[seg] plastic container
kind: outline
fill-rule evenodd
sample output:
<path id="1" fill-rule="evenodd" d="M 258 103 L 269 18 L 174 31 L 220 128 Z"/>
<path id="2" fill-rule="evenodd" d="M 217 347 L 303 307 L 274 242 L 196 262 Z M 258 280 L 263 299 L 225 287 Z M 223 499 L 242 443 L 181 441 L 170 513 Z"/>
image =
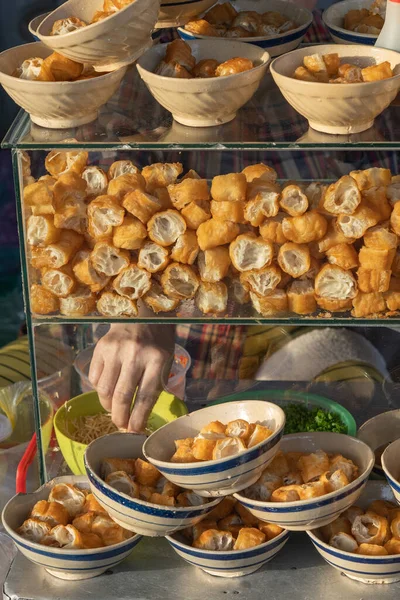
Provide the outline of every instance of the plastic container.
<path id="1" fill-rule="evenodd" d="M 191 365 L 191 360 L 190 356 L 184 348 L 176 344 L 175 347 L 175 355 L 169 376 L 163 374 L 163 386 L 166 391 L 182 400 L 184 399 L 185 395 L 186 375 Z M 88 392 L 94 390 L 88 378 L 90 365 L 95 346 L 90 346 L 78 354 L 74 363 L 74 367 L 80 378 L 80 384 L 82 392 Z"/>
<path id="2" fill-rule="evenodd" d="M 315 394 L 301 392 L 297 392 L 290 390 L 255 390 L 233 395 L 216 400 L 211 404 L 219 404 L 227 402 L 242 400 L 263 400 L 274 403 L 282 407 L 292 404 L 298 403 L 310 409 L 317 407 L 338 415 L 347 428 L 347 434 L 352 436 L 356 435 L 357 428 L 355 420 L 349 411 L 339 404 L 332 400 Z"/>

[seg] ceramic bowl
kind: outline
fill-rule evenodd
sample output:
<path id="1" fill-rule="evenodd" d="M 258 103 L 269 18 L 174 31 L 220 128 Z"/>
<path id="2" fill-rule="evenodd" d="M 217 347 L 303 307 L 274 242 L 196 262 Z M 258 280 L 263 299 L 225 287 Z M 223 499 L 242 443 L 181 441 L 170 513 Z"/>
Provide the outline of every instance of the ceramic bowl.
<path id="1" fill-rule="evenodd" d="M 18 105 L 28 112 L 33 122 L 42 127 L 57 129 L 62 129 L 79 126 L 92 122 L 97 118 L 99 110 L 111 97 L 117 90 L 126 71 L 126 68 L 85 80 L 70 82 L 51 82 L 23 80 L 11 75 L 26 59 L 33 57 L 45 58 L 51 54 L 51 50 L 38 41 L 30 44 L 15 47 L 0 53 L 0 83 L 8 94 Z"/>
<path id="2" fill-rule="evenodd" d="M 400 459 L 399 461 L 400 453 L 400 440 L 399 438 L 387 447 L 382 456 L 382 466 L 388 482 L 391 487 L 397 502 L 400 504 Z"/>
<path id="3" fill-rule="evenodd" d="M 221 577 L 230 578 L 247 575 L 256 571 L 276 556 L 284 546 L 288 540 L 290 535 L 289 531 L 284 531 L 276 537 L 258 546 L 244 550 L 228 551 L 213 551 L 194 548 L 186 543 L 184 536 L 180 533 L 166 538 L 178 555 L 191 565 L 195 566 L 212 575 Z"/>
<path id="4" fill-rule="evenodd" d="M 333 521 L 345 510 L 355 503 L 365 486 L 374 463 L 374 455 L 371 449 L 363 442 L 353 437 L 341 434 L 322 432 L 311 432 L 309 433 L 301 433 L 284 436 L 281 443 L 281 450 L 285 452 L 298 451 L 308 453 L 321 449 L 332 454 L 341 454 L 345 457 L 350 459 L 358 465 L 360 475 L 352 482 L 341 489 L 311 500 L 284 503 L 276 502 L 264 502 L 251 499 L 242 494 L 235 494 L 236 499 L 246 507 L 260 520 L 274 523 L 286 529 L 294 531 L 304 531 L 321 527 Z"/>
<path id="5" fill-rule="evenodd" d="M 51 12 L 40 24 L 37 30 L 37 35 L 41 41 L 53 50 L 75 61 L 92 65 L 98 71 L 112 71 L 132 63 L 148 48 L 152 45 L 151 33 L 157 20 L 161 0 L 137 0 L 103 20 L 79 29 L 67 34 L 52 36 L 50 32 L 55 21 L 73 16 L 89 23 L 95 12 L 102 9 L 104 0 L 93 0 L 86 2 L 79 0 L 69 0 Z"/>
<path id="6" fill-rule="evenodd" d="M 178 508 L 158 505 L 133 498 L 116 490 L 104 482 L 101 476 L 101 464 L 103 459 L 107 457 L 128 458 L 143 458 L 142 447 L 146 436 L 126 433 L 115 433 L 97 439 L 88 446 L 85 455 L 85 467 L 92 493 L 116 522 L 126 529 L 151 537 L 158 537 L 173 533 L 194 525 L 201 521 L 221 501 L 218 499 L 188 508 Z"/>
<path id="7" fill-rule="evenodd" d="M 101 405 L 97 394 L 94 390 L 75 397 L 64 403 L 57 412 L 54 418 L 54 427 L 59 447 L 68 466 L 75 475 L 85 474 L 84 459 L 84 455 L 88 445 L 78 442 L 71 438 L 70 431 L 74 431 L 74 426 L 72 422 L 79 417 L 104 413 L 105 411 Z M 150 431 L 153 431 L 174 419 L 187 413 L 187 408 L 185 404 L 173 395 L 163 391 L 160 395 L 149 416 L 146 426 Z"/>
<path id="8" fill-rule="evenodd" d="M 40 41 L 37 35 L 37 30 L 39 26 L 42 22 L 50 13 L 48 12 L 43 14 L 39 15 L 31 20 L 28 25 L 29 32 L 30 32 L 35 40 L 36 41 Z"/>
<path id="9" fill-rule="evenodd" d="M 369 445 L 374 452 L 383 446 L 388 445 L 395 440 L 400 438 L 400 409 L 397 409 L 379 414 L 365 422 L 358 430 L 357 437 Z M 381 478 L 386 478 L 380 461 L 374 463 L 373 474 Z"/>
<path id="10" fill-rule="evenodd" d="M 201 496 L 225 496 L 241 490 L 255 482 L 263 470 L 272 460 L 277 452 L 285 423 L 285 415 L 281 408 L 272 403 L 260 401 L 243 401 L 207 407 L 180 418 L 161 428 L 150 436 L 144 444 L 143 452 L 148 461 L 157 467 L 167 479 L 185 489 L 192 489 Z M 201 428 L 214 421 L 228 422 L 240 418 L 252 423 L 258 422 L 267 426 L 275 432 L 268 439 L 241 453 L 228 458 L 194 463 L 172 463 L 168 461 L 175 451 L 174 441 L 181 438 L 195 437 Z"/>
<path id="11" fill-rule="evenodd" d="M 83 476 L 63 476 L 51 480 L 32 493 L 26 494 L 18 494 L 9 500 L 2 513 L 2 522 L 5 529 L 23 555 L 32 562 L 43 567 L 52 575 L 58 578 L 68 580 L 79 580 L 92 578 L 115 566 L 128 556 L 132 550 L 142 539 L 140 535 L 136 535 L 118 544 L 94 549 L 69 550 L 44 546 L 25 539 L 16 532 L 18 528 L 28 516 L 35 503 L 48 498 L 51 488 L 58 483 L 67 483 L 76 484 L 80 487 L 88 489 L 89 485 L 87 478 Z"/>
<path id="12" fill-rule="evenodd" d="M 161 3 L 156 29 L 163 28 L 180 26 L 187 22 L 197 15 L 206 11 L 215 4 L 215 0 L 162 0 Z"/>
<path id="13" fill-rule="evenodd" d="M 344 134 L 357 133 L 372 127 L 374 120 L 395 98 L 400 88 L 400 53 L 385 49 L 368 46 L 330 44 L 301 48 L 275 59 L 270 66 L 271 73 L 282 94 L 293 108 L 307 119 L 311 128 L 330 134 Z M 324 54 L 335 53 L 339 54 L 342 63 L 352 63 L 362 67 L 389 61 L 395 74 L 392 78 L 380 81 L 348 84 L 336 84 L 302 81 L 292 78 L 295 68 L 303 64 L 303 58 L 314 53 Z"/>
<path id="14" fill-rule="evenodd" d="M 311 12 L 305 8 L 298 6 L 294 3 L 287 2 L 283 0 L 236 0 L 235 7 L 237 11 L 255 11 L 259 13 L 263 13 L 269 11 L 279 12 L 295 22 L 299 26 L 295 29 L 272 37 L 256 37 L 236 38 L 236 40 L 253 44 L 265 49 L 273 57 L 283 54 L 297 48 L 303 39 L 307 31 L 313 20 L 313 16 Z M 196 35 L 180 27 L 178 30 L 180 37 L 185 40 L 202 39 L 214 40 L 219 38 L 215 38 L 208 36 Z M 229 37 L 224 39 L 228 41 Z"/>
<path id="15" fill-rule="evenodd" d="M 359 555 L 347 552 L 334 548 L 325 542 L 318 530 L 307 532 L 314 546 L 327 563 L 340 571 L 350 578 L 368 584 L 375 584 L 394 583 L 400 581 L 400 555 L 379 556 Z M 388 485 L 377 481 L 369 481 L 364 489 L 363 493 L 357 501 L 357 505 L 366 508 L 371 502 L 382 499 L 393 502 L 393 496 Z"/>
<path id="16" fill-rule="evenodd" d="M 358 44 L 375 45 L 378 35 L 370 34 L 364 34 L 351 31 L 344 29 L 344 18 L 347 13 L 352 10 L 357 10 L 365 8 L 369 9 L 372 4 L 370 0 L 345 0 L 333 4 L 323 12 L 322 19 L 334 42 L 340 44 Z"/>
<path id="17" fill-rule="evenodd" d="M 207 58 L 214 58 L 221 63 L 231 58 L 240 56 L 252 60 L 255 65 L 254 69 L 233 75 L 222 77 L 191 79 L 185 79 L 183 84 L 181 79 L 162 76 L 153 73 L 164 56 L 166 46 L 162 44 L 155 46 L 146 52 L 137 62 L 137 67 L 141 76 L 155 99 L 172 114 L 175 120 L 184 125 L 199 127 L 204 127 L 224 124 L 234 119 L 238 110 L 250 99 L 258 88 L 261 80 L 265 73 L 270 58 L 268 52 L 254 46 L 234 41 L 210 39 L 188 42 L 197 61 Z"/>

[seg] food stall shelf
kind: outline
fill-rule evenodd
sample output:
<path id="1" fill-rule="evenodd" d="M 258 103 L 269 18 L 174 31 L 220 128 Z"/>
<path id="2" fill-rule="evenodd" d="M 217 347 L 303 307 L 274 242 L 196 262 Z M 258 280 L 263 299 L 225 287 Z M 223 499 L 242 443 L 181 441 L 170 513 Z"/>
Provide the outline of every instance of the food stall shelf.
<path id="1" fill-rule="evenodd" d="M 96 578 L 78 581 L 66 581 L 52 577 L 42 568 L 30 562 L 19 553 L 13 563 L 3 590 L 3 600 L 81 600 L 88 597 L 98 600 L 116 598 L 123 600 L 204 600 L 240 599 L 245 600 L 287 600 L 296 598 L 300 600 L 336 600 L 341 597 L 347 600 L 397 600 L 399 592 L 399 584 L 381 586 L 364 584 L 350 579 L 325 563 L 312 546 L 306 535 L 293 533 L 287 544 L 275 559 L 251 575 L 237 578 L 221 578 L 212 576 L 194 567 L 190 566 L 177 556 L 166 540 L 146 538 L 141 541 L 128 558 L 115 568 Z"/>

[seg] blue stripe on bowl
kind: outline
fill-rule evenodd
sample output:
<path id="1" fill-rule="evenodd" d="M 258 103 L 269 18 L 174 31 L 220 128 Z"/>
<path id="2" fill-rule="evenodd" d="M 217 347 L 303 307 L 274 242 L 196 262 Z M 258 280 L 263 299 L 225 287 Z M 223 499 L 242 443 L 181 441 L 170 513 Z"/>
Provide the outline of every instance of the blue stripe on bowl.
<path id="1" fill-rule="evenodd" d="M 196 482 L 190 480 L 185 482 L 185 486 L 193 486 L 194 488 L 203 489 L 207 486 L 219 483 L 220 485 L 224 482 L 231 482 L 232 478 L 229 476 L 218 480 L 206 481 Z M 242 477 L 258 469 L 262 468 L 264 467 L 259 464 L 246 471 L 239 474 L 238 477 Z M 163 471 L 160 467 L 160 470 L 163 474 Z"/>
<path id="2" fill-rule="evenodd" d="M 400 493 L 400 484 L 389 475 L 387 474 L 389 473 L 385 472 L 386 477 L 389 483 L 393 488 L 396 492 Z"/>
<path id="3" fill-rule="evenodd" d="M 226 561 L 241 560 L 258 556 L 262 554 L 270 551 L 276 548 L 287 540 L 290 534 L 288 531 L 286 535 L 277 540 L 271 541 L 271 544 L 267 547 L 256 547 L 245 552 L 232 554 L 233 551 L 225 553 L 219 552 L 211 557 L 208 553 L 206 554 L 187 546 L 181 547 L 183 546 L 177 544 L 172 540 L 168 539 L 169 543 L 175 548 L 191 556 L 199 558 L 220 561 Z"/>
<path id="4" fill-rule="evenodd" d="M 286 525 L 284 526 L 295 525 L 300 525 L 306 523 L 310 523 L 310 521 L 316 521 L 328 518 L 329 517 L 337 514 L 343 512 L 343 509 L 336 509 L 336 510 L 326 514 L 326 513 L 320 516 L 303 519 L 287 520 L 282 517 L 282 521 L 280 521 Z M 312 527 L 315 528 L 315 525 Z"/>
<path id="5" fill-rule="evenodd" d="M 260 47 L 265 48 L 273 47 L 281 45 L 298 39 L 302 37 L 306 32 L 311 24 L 306 24 L 302 29 L 294 33 L 289 33 L 282 37 L 277 38 L 273 38 L 262 40 L 253 41 L 250 39 L 237 38 L 233 41 L 251 43 Z M 191 40 L 198 39 L 196 35 L 191 34 L 182 28 L 178 28 L 178 31 L 181 38 L 185 40 Z"/>
<path id="6" fill-rule="evenodd" d="M 272 559 L 275 555 L 266 557 L 262 560 L 248 565 L 237 565 L 233 567 L 221 567 L 218 565 L 202 565 L 190 560 L 185 557 L 184 560 L 190 564 L 202 569 L 221 571 L 244 570 L 255 566 L 260 565 Z"/>
<path id="7" fill-rule="evenodd" d="M 199 3 L 200 0 L 184 0 L 180 2 L 168 3 L 161 3 L 161 8 L 166 8 L 176 6 L 181 6 L 188 5 L 192 4 Z"/>
<path id="8" fill-rule="evenodd" d="M 117 565 L 121 562 L 122 559 L 116 561 L 105 565 L 95 565 L 92 567 L 78 567 L 74 568 L 66 567 L 55 567 L 51 565 L 46 565 L 43 563 L 37 562 L 33 560 L 31 561 L 38 565 L 42 567 L 56 571 L 62 572 L 67 571 L 73 572 L 78 571 L 95 571 L 102 568 L 105 570 Z"/>
<path id="9" fill-rule="evenodd" d="M 173 510 L 162 507 L 148 506 L 132 501 L 121 496 L 120 494 L 100 485 L 96 478 L 95 478 L 88 469 L 87 474 L 90 480 L 99 491 L 107 497 L 117 503 L 137 512 L 162 518 L 181 519 L 187 519 L 205 514 L 212 509 L 208 507 L 204 508 L 204 504 L 202 507 L 192 507 L 191 510 L 184 511 L 181 509 L 177 510 Z M 107 505 L 112 510 L 116 509 Z M 127 515 L 121 512 L 121 514 Z"/>
<path id="10" fill-rule="evenodd" d="M 115 557 L 132 549 L 141 541 L 142 537 L 141 535 L 140 537 L 118 549 L 109 550 L 95 554 L 81 554 L 77 551 L 68 553 L 57 554 L 52 552 L 35 548 L 13 538 L 16 544 L 36 554 L 54 559 L 55 560 L 78 561 L 97 561 Z"/>
<path id="11" fill-rule="evenodd" d="M 325 24 L 330 34 L 340 38 L 346 41 L 358 44 L 375 45 L 378 36 L 372 37 L 366 37 L 360 38 L 360 37 L 350 33 L 346 33 L 337 30 L 331 27 L 326 23 Z"/>
<path id="12" fill-rule="evenodd" d="M 343 571 L 348 571 L 356 574 L 376 577 L 378 579 L 382 578 L 386 576 L 391 576 L 400 575 L 400 571 L 396 571 L 382 572 L 377 573 L 369 571 L 361 571 L 341 566 L 331 562 L 324 557 L 324 558 L 328 564 L 339 569 Z"/>
<path id="13" fill-rule="evenodd" d="M 325 552 L 339 559 L 353 563 L 358 563 L 374 565 L 379 565 L 400 564 L 400 555 L 396 555 L 387 557 L 374 557 L 374 560 L 371 560 L 371 557 L 359 555 L 353 556 L 344 555 L 338 552 L 331 548 L 332 547 L 327 548 L 316 541 L 316 540 L 311 538 L 312 543 L 319 548 Z"/>
<path id="14" fill-rule="evenodd" d="M 366 477 L 355 486 L 353 486 L 347 491 L 328 499 L 308 503 L 300 506 L 286 507 L 285 506 L 279 507 L 266 507 L 257 505 L 243 501 L 241 496 L 240 502 L 249 508 L 251 508 L 265 512 L 280 514 L 293 513 L 298 513 L 323 507 L 345 498 L 353 493 L 365 484 Z"/>
<path id="15" fill-rule="evenodd" d="M 270 439 L 266 441 L 266 443 L 255 449 L 248 452 L 244 452 L 243 455 L 238 454 L 233 458 L 223 463 L 215 463 L 205 466 L 193 466 L 186 468 L 182 465 L 181 468 L 167 467 L 155 465 L 161 472 L 171 474 L 185 476 L 195 475 L 194 476 L 223 472 L 252 461 L 258 458 L 267 452 L 276 445 L 283 435 L 283 430 Z"/>

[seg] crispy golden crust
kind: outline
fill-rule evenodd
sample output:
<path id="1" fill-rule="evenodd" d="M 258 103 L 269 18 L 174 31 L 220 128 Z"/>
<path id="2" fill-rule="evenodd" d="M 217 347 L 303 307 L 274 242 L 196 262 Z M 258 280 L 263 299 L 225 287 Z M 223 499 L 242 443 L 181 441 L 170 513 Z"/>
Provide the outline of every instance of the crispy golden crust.
<path id="1" fill-rule="evenodd" d="M 201 224 L 197 230 L 198 241 L 200 249 L 204 251 L 210 249 L 229 243 L 235 239 L 239 233 L 239 226 L 235 223 L 214 218 L 212 218 Z"/>
<path id="2" fill-rule="evenodd" d="M 211 189 L 211 195 L 214 200 L 219 201 L 231 201 L 229 202 L 245 201 L 246 199 L 247 183 L 245 175 L 240 173 L 233 173 L 226 175 L 220 175 L 213 178 Z"/>
<path id="3" fill-rule="evenodd" d="M 113 232 L 113 245 L 118 248 L 129 250 L 136 250 L 140 248 L 147 236 L 147 229 L 140 220 L 127 214 L 119 226 L 114 227 Z"/>
<path id="4" fill-rule="evenodd" d="M 224 246 L 213 248 L 200 253 L 198 259 L 198 265 L 200 276 L 202 280 L 211 283 L 221 281 L 228 273 L 231 263 L 228 247 Z"/>
<path id="5" fill-rule="evenodd" d="M 391 270 L 365 269 L 367 268 L 360 267 L 357 272 L 358 284 L 359 290 L 366 293 L 375 292 L 384 292 L 388 291 L 390 283 L 391 274 Z"/>
<path id="6" fill-rule="evenodd" d="M 208 201 L 210 197 L 207 180 L 203 179 L 198 179 L 188 178 L 176 184 L 170 184 L 167 189 L 174 208 L 180 210 L 192 202 L 197 201 Z"/>
<path id="7" fill-rule="evenodd" d="M 138 189 L 145 192 L 146 186 L 146 182 L 143 176 L 139 173 L 126 173 L 115 178 L 110 180 L 107 190 L 108 195 L 115 196 L 121 201 L 128 194 Z"/>
<path id="8" fill-rule="evenodd" d="M 315 312 L 317 308 L 314 289 L 311 283 L 307 281 L 295 281 L 290 286 L 287 293 L 289 311 L 302 315 L 311 314 Z"/>
<path id="9" fill-rule="evenodd" d="M 30 291 L 30 297 L 31 309 L 33 313 L 38 314 L 44 315 L 59 311 L 59 301 L 57 297 L 52 294 L 49 290 L 42 286 L 37 284 L 32 284 Z"/>
<path id="10" fill-rule="evenodd" d="M 188 230 L 180 236 L 177 240 L 171 251 L 171 259 L 174 261 L 186 264 L 193 265 L 196 259 L 199 252 L 199 246 L 197 241 L 197 237 L 195 232 L 191 230 Z"/>
<path id="11" fill-rule="evenodd" d="M 359 256 L 359 262 L 360 266 L 366 269 L 385 270 L 390 270 L 392 265 L 393 260 L 396 252 L 394 249 L 387 249 L 369 248 L 364 246 L 360 249 Z"/>
<path id="12" fill-rule="evenodd" d="M 178 299 L 193 298 L 197 291 L 199 284 L 199 279 L 195 271 L 190 266 L 181 264 L 175 262 L 170 264 L 164 271 L 161 276 L 161 283 L 164 293 L 169 297 Z"/>
<path id="13" fill-rule="evenodd" d="M 355 317 L 366 317 L 372 314 L 378 313 L 384 311 L 386 307 L 385 301 L 383 295 L 380 293 L 367 293 L 359 292 L 357 296 L 353 300 L 353 306 L 352 315 Z"/>
<path id="14" fill-rule="evenodd" d="M 326 251 L 326 255 L 329 263 L 336 265 L 346 270 L 350 269 L 354 269 L 358 267 L 358 255 L 353 245 L 349 244 L 341 243 L 330 248 Z"/>
<path id="15" fill-rule="evenodd" d="M 125 209 L 136 218 L 140 220 L 143 224 L 147 224 L 150 218 L 156 213 L 162 210 L 162 204 L 156 197 L 146 193 L 139 189 L 127 194 L 124 198 L 122 204 Z"/>
<path id="16" fill-rule="evenodd" d="M 231 221 L 235 223 L 247 223 L 244 215 L 245 203 L 241 201 L 236 202 L 224 201 L 218 201 L 212 200 L 210 204 L 211 211 L 212 217 L 223 220 Z"/>
<path id="17" fill-rule="evenodd" d="M 300 244 L 318 241 L 324 237 L 327 231 L 328 223 L 324 217 L 316 211 L 312 210 L 302 215 L 290 218 L 283 219 L 282 224 L 282 234 L 290 241 Z"/>

